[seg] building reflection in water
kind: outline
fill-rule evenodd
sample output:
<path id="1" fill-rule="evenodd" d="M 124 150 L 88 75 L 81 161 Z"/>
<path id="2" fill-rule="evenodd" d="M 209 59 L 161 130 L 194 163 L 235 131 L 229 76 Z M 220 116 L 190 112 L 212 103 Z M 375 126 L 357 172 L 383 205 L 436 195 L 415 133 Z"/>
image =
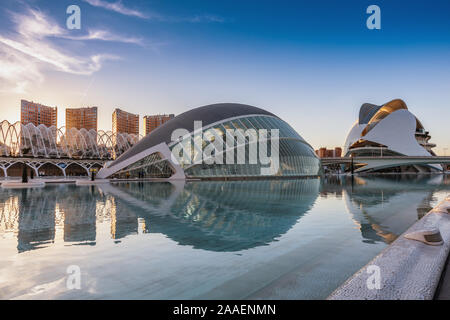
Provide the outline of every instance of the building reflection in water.
<path id="1" fill-rule="evenodd" d="M 237 251 L 270 243 L 288 231 L 313 205 L 319 192 L 319 179 L 303 179 L 284 181 L 208 182 L 174 184 L 170 183 L 132 183 L 109 185 L 98 187 L 77 187 L 70 185 L 62 185 L 36 189 L 5 191 L 0 202 L 0 232 L 16 232 L 19 252 L 44 247 L 55 241 L 55 233 L 59 228 L 63 234 L 62 240 L 66 243 L 79 244 L 95 244 L 97 224 L 110 223 L 110 237 L 116 240 L 139 232 L 148 233 L 161 233 L 182 245 L 190 245 L 196 248 L 217 251 Z"/>
<path id="2" fill-rule="evenodd" d="M 124 212 L 126 207 L 131 212 L 139 212 L 146 232 L 164 234 L 181 245 L 188 245 L 201 249 L 215 251 L 237 251 L 267 244 L 279 237 L 295 225 L 304 213 L 311 209 L 318 194 L 319 188 L 319 179 L 303 179 L 292 181 L 244 181 L 222 182 L 200 182 L 175 185 L 169 183 L 149 184 L 143 184 L 133 183 L 115 186 L 111 185 L 101 186 L 101 191 L 114 196 L 118 203 L 117 212 Z"/>
<path id="3" fill-rule="evenodd" d="M 47 246 L 59 240 L 56 234 L 60 231 L 65 244 L 96 245 L 99 225 L 110 223 L 109 237 L 117 242 L 129 235 L 140 233 L 161 233 L 181 245 L 187 245 L 203 250 L 232 252 L 269 244 L 291 229 L 313 206 L 320 194 L 320 200 L 331 196 L 345 202 L 348 213 L 360 231 L 364 242 L 373 243 L 380 241 L 389 243 L 431 208 L 431 203 L 435 202 L 434 192 L 450 189 L 449 179 L 444 176 L 417 176 L 411 177 L 407 176 L 361 177 L 353 178 L 327 177 L 321 181 L 316 179 L 265 181 L 215 181 L 168 183 L 125 183 L 87 187 L 77 187 L 73 185 L 58 185 L 39 189 L 5 190 L 0 195 L 0 235 L 12 231 L 17 237 L 17 250 L 21 252 Z"/>
<path id="4" fill-rule="evenodd" d="M 85 188 L 80 188 L 81 193 L 76 190 L 71 190 L 70 196 L 62 197 L 56 199 L 60 212 L 62 212 L 64 219 L 64 242 L 75 242 L 91 244 L 95 244 L 96 236 L 96 209 L 99 195 L 96 194 L 97 192 L 95 187 L 87 187 Z"/>
<path id="5" fill-rule="evenodd" d="M 405 231 L 405 227 L 409 226 L 422 217 L 432 208 L 437 199 L 434 195 L 437 192 L 450 190 L 450 179 L 446 175 L 367 175 L 352 178 L 335 176 L 326 178 L 321 185 L 321 197 L 326 197 L 331 194 L 344 199 L 347 210 L 359 229 L 365 242 L 372 243 L 379 241 L 390 243 Z"/>
<path id="6" fill-rule="evenodd" d="M 22 189 L 14 199 L 14 204 L 18 206 L 14 209 L 14 213 L 18 212 L 18 222 L 17 227 L 18 231 L 17 235 L 18 241 L 18 251 L 20 252 L 34 249 L 45 243 L 53 243 L 55 236 L 56 212 L 56 202 L 50 200 L 44 195 L 37 197 L 35 191 L 27 189 Z"/>

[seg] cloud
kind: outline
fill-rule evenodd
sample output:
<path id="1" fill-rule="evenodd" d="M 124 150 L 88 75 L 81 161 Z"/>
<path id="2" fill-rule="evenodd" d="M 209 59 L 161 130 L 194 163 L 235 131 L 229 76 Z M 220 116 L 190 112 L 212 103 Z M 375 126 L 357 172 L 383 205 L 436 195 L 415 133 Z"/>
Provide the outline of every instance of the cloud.
<path id="1" fill-rule="evenodd" d="M 106 30 L 88 30 L 88 34 L 80 36 L 63 36 L 67 39 L 78 40 L 95 40 L 108 41 L 134 44 L 141 45 L 143 44 L 143 39 L 141 38 L 121 36 L 121 35 L 114 34 Z"/>
<path id="2" fill-rule="evenodd" d="M 11 93 L 22 94 L 26 92 L 26 88 L 32 83 L 40 83 L 43 81 L 43 77 L 38 68 L 37 65 L 26 56 L 5 46 L 0 48 L 0 93 Z"/>
<path id="3" fill-rule="evenodd" d="M 197 15 L 195 16 L 182 19 L 179 20 L 181 21 L 185 21 L 193 23 L 221 23 L 225 22 L 225 19 L 219 16 L 206 14 L 208 15 Z"/>
<path id="4" fill-rule="evenodd" d="M 12 21 L 16 24 L 17 28 L 17 32 L 26 37 L 31 38 L 31 37 L 41 39 L 45 37 L 54 36 L 60 36 L 66 33 L 66 30 L 61 28 L 57 24 L 52 22 L 45 14 L 37 10 L 29 9 L 27 15 L 24 14 L 12 13 Z"/>
<path id="5" fill-rule="evenodd" d="M 98 7 L 99 7 L 125 15 L 138 17 L 144 19 L 149 19 L 150 17 L 140 11 L 136 10 L 130 9 L 124 6 L 120 0 L 116 2 L 110 2 L 102 0 L 82 0 L 85 2 L 93 6 Z"/>
<path id="6" fill-rule="evenodd" d="M 106 61 L 120 59 L 119 57 L 109 54 L 93 53 L 87 56 L 85 52 L 78 54 L 69 47 L 61 47 L 56 44 L 58 39 L 80 41 L 106 41 L 140 45 L 151 48 L 156 52 L 167 43 L 144 43 L 142 38 L 120 35 L 107 30 L 89 30 L 84 34 L 74 36 L 66 29 L 61 27 L 45 13 L 36 9 L 27 8 L 24 13 L 9 12 L 14 29 L 8 31 L 4 29 L 0 30 L 0 92 L 8 92 L 25 93 L 28 87 L 33 84 L 40 84 L 44 79 L 44 68 L 77 75 L 90 75 L 100 70 Z M 92 5 L 100 7 L 126 15 L 147 19 L 153 19 L 163 22 L 176 23 L 183 22 L 194 23 L 225 22 L 223 18 L 213 15 L 198 15 L 191 17 L 174 17 L 155 14 L 149 15 L 136 10 L 126 8 L 121 1 L 111 2 L 104 0 L 82 0 Z"/>
<path id="7" fill-rule="evenodd" d="M 41 41 L 28 40 L 28 41 L 21 42 L 5 38 L 0 36 L 0 42 L 12 48 L 41 62 L 44 62 L 52 66 L 57 70 L 63 72 L 81 75 L 89 75 L 101 69 L 101 62 L 107 59 L 117 59 L 117 57 L 110 55 L 95 55 L 88 58 L 73 56 L 64 53 L 53 47 L 49 44 Z"/>
<path id="8" fill-rule="evenodd" d="M 193 23 L 221 23 L 226 22 L 224 18 L 214 15 L 208 14 L 202 15 L 198 15 L 186 17 L 178 17 L 165 15 L 153 12 L 151 13 L 144 13 L 138 10 L 128 8 L 124 6 L 121 0 L 114 2 L 109 2 L 105 0 L 82 0 L 85 2 L 93 6 L 116 12 L 124 15 L 138 17 L 144 19 L 157 20 L 155 21 L 174 23 L 186 22 Z"/>
<path id="9" fill-rule="evenodd" d="M 4 35 L 0 31 L 0 92 L 25 93 L 27 88 L 30 84 L 42 83 L 44 77 L 43 72 L 44 68 L 77 75 L 90 75 L 100 70 L 105 61 L 121 59 L 115 55 L 105 54 L 78 55 L 68 48 L 61 48 L 53 43 L 52 38 L 67 39 L 82 41 L 87 40 L 113 41 L 127 43 L 142 44 L 142 39 L 117 35 L 106 30 L 90 30 L 87 34 L 74 37 L 69 34 L 67 30 L 60 27 L 46 15 L 39 10 L 28 9 L 26 14 L 11 13 L 11 18 L 15 25 L 14 34 Z"/>
<path id="10" fill-rule="evenodd" d="M 88 34 L 77 36 L 71 36 L 67 30 L 60 27 L 40 11 L 29 9 L 28 15 L 13 13 L 12 18 L 13 22 L 17 25 L 17 32 L 27 38 L 41 39 L 48 37 L 55 37 L 73 40 L 97 40 L 118 42 L 127 43 L 142 44 L 142 39 L 140 38 L 118 35 L 106 30 L 88 30 Z"/>

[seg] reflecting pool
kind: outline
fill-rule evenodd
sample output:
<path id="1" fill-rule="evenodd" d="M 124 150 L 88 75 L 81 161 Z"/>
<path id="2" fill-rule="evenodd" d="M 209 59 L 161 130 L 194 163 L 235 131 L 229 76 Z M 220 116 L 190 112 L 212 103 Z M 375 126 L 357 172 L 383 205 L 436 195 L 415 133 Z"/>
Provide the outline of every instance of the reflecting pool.
<path id="1" fill-rule="evenodd" d="M 149 182 L 118 183 L 98 186 L 80 186 L 61 184 L 38 189 L 0 190 L 0 299 L 35 299 L 323 299 L 394 240 L 450 192 L 450 177 L 441 175 L 413 176 L 386 175 L 350 178 L 330 177 L 322 179 L 310 179 L 267 181 Z M 70 266 L 79 266 L 81 284 L 80 289 L 67 289 L 71 270 Z"/>

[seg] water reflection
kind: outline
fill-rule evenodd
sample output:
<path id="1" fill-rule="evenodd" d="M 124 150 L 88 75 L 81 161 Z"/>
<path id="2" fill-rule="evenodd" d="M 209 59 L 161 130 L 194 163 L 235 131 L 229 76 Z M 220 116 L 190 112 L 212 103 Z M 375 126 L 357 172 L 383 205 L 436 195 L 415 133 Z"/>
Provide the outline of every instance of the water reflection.
<path id="1" fill-rule="evenodd" d="M 16 232 L 18 241 L 17 250 L 21 252 L 38 248 L 54 242 L 57 228 L 63 229 L 63 241 L 91 244 L 95 244 L 96 235 L 97 205 L 102 202 L 102 198 L 97 190 L 86 188 L 77 189 L 73 186 L 63 186 L 59 187 L 50 187 L 39 189 L 25 189 L 17 191 L 3 191 L 0 206 L 0 231 L 4 232 L 11 231 Z"/>
<path id="2" fill-rule="evenodd" d="M 391 243 L 411 225 L 432 209 L 437 200 L 434 193 L 450 190 L 450 180 L 448 176 L 442 175 L 384 175 L 380 176 L 372 175 L 370 176 L 349 178 L 330 177 L 322 182 L 321 191 L 321 196 L 325 197 L 331 194 L 344 199 L 347 210 L 358 227 L 365 242 L 372 243 L 379 241 Z"/>
<path id="3" fill-rule="evenodd" d="M 311 208 L 318 194 L 319 188 L 319 179 L 303 179 L 294 181 L 200 182 L 174 185 L 170 184 L 140 184 L 134 183 L 116 186 L 110 185 L 102 186 L 101 190 L 106 194 L 112 195 L 117 201 L 116 212 L 138 212 L 145 228 L 144 232 L 152 232 L 164 234 L 181 245 L 190 245 L 196 248 L 214 251 L 237 251 L 267 244 L 284 234 Z"/>
<path id="4" fill-rule="evenodd" d="M 96 244 L 96 225 L 99 221 L 110 223 L 110 237 L 116 241 L 129 235 L 141 233 L 162 233 L 182 245 L 190 245 L 196 248 L 215 251 L 237 251 L 270 243 L 290 229 L 304 213 L 312 207 L 319 191 L 319 179 L 304 179 L 295 181 L 208 182 L 180 184 L 164 183 L 131 183 L 82 188 L 69 185 L 17 191 L 10 190 L 1 195 L 1 232 L 16 232 L 18 241 L 17 250 L 21 252 L 46 246 L 55 242 L 55 233 L 58 228 L 62 229 L 64 242 L 79 244 Z"/>
<path id="5" fill-rule="evenodd" d="M 276 240 L 298 223 L 305 214 L 310 211 L 319 195 L 321 199 L 332 197 L 344 201 L 350 217 L 360 231 L 364 242 L 373 243 L 380 241 L 390 243 L 410 225 L 428 211 L 436 200 L 434 193 L 450 189 L 449 179 L 445 176 L 416 176 L 359 177 L 354 179 L 330 177 L 323 180 L 311 179 L 272 181 L 197 182 L 183 183 L 134 183 L 103 185 L 99 187 L 78 187 L 71 185 L 59 185 L 40 189 L 6 190 L 0 194 L 0 237 L 13 233 L 17 240 L 17 251 L 22 252 L 48 246 L 58 241 L 57 233 L 62 233 L 61 240 L 67 245 L 95 245 L 98 240 L 98 227 L 110 223 L 109 237 L 116 242 L 127 236 L 142 233 L 161 233 L 181 245 L 187 245 L 204 250 L 233 252 L 269 244 Z"/>
<path id="6" fill-rule="evenodd" d="M 20 252 L 36 248 L 41 244 L 46 243 L 53 242 L 55 235 L 55 222 L 56 216 L 55 203 L 50 203 L 46 201 L 46 199 L 29 196 L 28 190 L 24 189 L 19 195 L 10 200 L 13 204 L 14 214 L 17 214 L 18 222 L 18 251 Z"/>

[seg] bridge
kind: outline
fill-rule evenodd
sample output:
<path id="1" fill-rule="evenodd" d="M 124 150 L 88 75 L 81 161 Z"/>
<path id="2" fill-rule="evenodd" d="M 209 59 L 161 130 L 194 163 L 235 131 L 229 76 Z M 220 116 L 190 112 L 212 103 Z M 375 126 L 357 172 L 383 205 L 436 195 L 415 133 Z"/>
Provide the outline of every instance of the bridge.
<path id="1" fill-rule="evenodd" d="M 321 161 L 322 165 L 345 164 L 351 164 L 353 162 L 355 168 L 354 172 L 356 173 L 371 170 L 375 170 L 407 165 L 420 165 L 439 164 L 441 165 L 450 164 L 450 156 L 380 156 L 376 157 L 372 156 L 357 156 L 353 157 L 338 157 L 322 158 Z"/>
<path id="2" fill-rule="evenodd" d="M 34 170 L 35 176 L 38 176 L 39 170 L 45 165 L 49 165 L 52 167 L 59 169 L 62 176 L 66 177 L 68 168 L 74 165 L 84 169 L 87 175 L 90 176 L 92 168 L 101 168 L 109 160 L 99 159 L 87 159 L 53 158 L 47 158 L 31 157 L 27 158 L 23 157 L 0 157 L 0 176 L 8 177 L 8 169 L 15 167 L 19 164 L 24 164 L 32 170 Z"/>
<path id="3" fill-rule="evenodd" d="M 354 157 L 339 157 L 321 158 L 322 165 L 351 164 L 353 158 L 354 172 L 356 173 L 365 171 L 382 169 L 404 165 L 415 165 L 438 164 L 445 165 L 450 163 L 450 156 L 387 156 L 378 157 L 364 156 Z M 62 176 L 66 177 L 68 168 L 75 165 L 85 170 L 86 174 L 90 176 L 92 168 L 102 168 L 108 160 L 100 159 L 76 159 L 62 158 L 8 157 L 0 157 L 0 176 L 8 177 L 8 169 L 19 164 L 24 164 L 34 171 L 35 175 L 38 176 L 39 170 L 45 165 L 49 165 L 58 169 Z"/>

